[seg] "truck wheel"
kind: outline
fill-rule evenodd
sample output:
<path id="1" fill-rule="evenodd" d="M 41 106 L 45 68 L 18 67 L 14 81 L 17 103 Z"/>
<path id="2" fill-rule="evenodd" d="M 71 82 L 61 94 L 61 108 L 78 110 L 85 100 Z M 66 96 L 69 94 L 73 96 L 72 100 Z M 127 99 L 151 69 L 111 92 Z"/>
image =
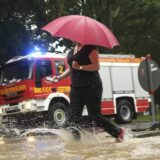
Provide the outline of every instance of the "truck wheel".
<path id="1" fill-rule="evenodd" d="M 120 124 L 131 123 L 133 119 L 134 115 L 134 113 L 132 105 L 130 101 L 126 100 L 120 100 L 117 105 L 117 114 L 115 118 L 115 121 Z"/>
<path id="2" fill-rule="evenodd" d="M 55 102 L 57 103 L 53 103 L 50 108 L 49 112 L 49 116 L 51 121 L 51 125 L 55 127 L 65 127 L 67 124 L 69 120 L 69 112 L 68 107 L 65 103 L 59 102 Z"/>

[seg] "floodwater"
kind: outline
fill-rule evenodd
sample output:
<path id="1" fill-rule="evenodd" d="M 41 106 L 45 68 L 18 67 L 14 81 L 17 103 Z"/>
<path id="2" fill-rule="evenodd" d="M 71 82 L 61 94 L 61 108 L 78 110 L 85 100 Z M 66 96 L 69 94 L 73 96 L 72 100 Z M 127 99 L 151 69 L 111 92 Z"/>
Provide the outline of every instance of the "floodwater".
<path id="1" fill-rule="evenodd" d="M 129 129 L 127 129 L 125 141 L 121 143 L 116 143 L 114 138 L 113 138 L 106 133 L 102 132 L 103 131 L 96 133 L 92 132 L 81 131 L 81 136 L 82 136 L 80 141 L 75 141 L 72 136 L 68 131 L 51 129 L 43 128 L 29 129 L 23 130 L 23 132 L 19 129 L 14 128 L 12 131 L 13 136 L 7 137 L 4 133 L 0 132 L 0 160 L 152 160 L 160 160 L 160 138 L 159 136 L 144 138 L 134 138 L 132 131 Z"/>

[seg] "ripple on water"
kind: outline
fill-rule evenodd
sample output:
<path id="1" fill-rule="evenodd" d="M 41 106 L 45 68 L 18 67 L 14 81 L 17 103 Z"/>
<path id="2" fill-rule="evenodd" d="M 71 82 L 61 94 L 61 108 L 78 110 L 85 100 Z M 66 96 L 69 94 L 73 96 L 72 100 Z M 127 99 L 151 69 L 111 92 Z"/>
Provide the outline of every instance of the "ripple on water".
<path id="1" fill-rule="evenodd" d="M 141 159 L 145 160 L 154 159 L 159 159 L 160 151 L 160 144 L 159 137 L 141 138 L 133 138 L 133 133 L 128 129 L 126 133 L 126 140 L 122 143 L 115 143 L 115 139 L 103 132 L 98 133 L 94 134 L 90 132 L 83 131 L 81 132 L 82 138 L 79 142 L 75 141 L 72 136 L 68 131 L 63 130 L 59 130 L 44 128 L 35 128 L 37 129 L 18 130 L 14 129 L 18 135 L 14 137 L 6 138 L 3 135 L 0 139 L 0 159 L 5 160 L 11 159 L 14 160 L 20 159 L 23 160 L 29 160 L 27 159 L 38 160 L 36 159 L 43 160 L 45 159 L 50 160 L 109 160 L 137 160 Z"/>

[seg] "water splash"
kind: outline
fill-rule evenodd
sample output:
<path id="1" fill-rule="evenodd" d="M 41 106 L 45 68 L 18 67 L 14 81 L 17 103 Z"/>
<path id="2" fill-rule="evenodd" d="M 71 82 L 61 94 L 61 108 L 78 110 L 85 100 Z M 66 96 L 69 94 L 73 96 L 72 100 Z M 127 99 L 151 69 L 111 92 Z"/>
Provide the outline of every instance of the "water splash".
<path id="1" fill-rule="evenodd" d="M 68 130 L 60 129 L 41 128 L 27 129 L 21 129 L 11 128 L 17 133 L 17 137 L 12 137 L 8 139 L 3 138 L 1 139 L 3 144 L 0 145 L 0 150 L 1 158 L 6 159 L 10 159 L 14 160 L 21 159 L 30 159 L 35 160 L 39 159 L 39 160 L 43 159 L 52 160 L 54 159 L 59 160 L 115 160 L 124 160 L 128 159 L 133 160 L 145 159 L 146 160 L 155 159 L 159 159 L 160 150 L 159 148 L 160 144 L 159 137 L 141 138 L 134 138 L 133 133 L 130 129 L 126 129 L 126 140 L 122 143 L 116 143 L 114 138 L 104 132 L 98 132 L 82 130 L 81 133 L 82 137 L 81 141 L 75 141 L 72 136 Z"/>

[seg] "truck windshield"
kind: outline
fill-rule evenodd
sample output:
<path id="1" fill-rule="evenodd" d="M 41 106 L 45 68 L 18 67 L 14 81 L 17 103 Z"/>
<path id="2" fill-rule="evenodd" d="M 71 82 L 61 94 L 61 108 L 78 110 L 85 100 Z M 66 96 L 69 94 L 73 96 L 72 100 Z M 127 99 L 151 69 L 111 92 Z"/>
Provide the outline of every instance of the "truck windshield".
<path id="1" fill-rule="evenodd" d="M 32 71 L 33 65 L 31 64 L 33 64 L 31 60 L 27 59 L 23 60 L 15 62 L 14 62 L 4 65 L 2 69 L 1 70 L 1 74 L 0 83 L 3 84 L 11 83 L 20 81 L 26 79 L 31 79 L 32 75 Z"/>

